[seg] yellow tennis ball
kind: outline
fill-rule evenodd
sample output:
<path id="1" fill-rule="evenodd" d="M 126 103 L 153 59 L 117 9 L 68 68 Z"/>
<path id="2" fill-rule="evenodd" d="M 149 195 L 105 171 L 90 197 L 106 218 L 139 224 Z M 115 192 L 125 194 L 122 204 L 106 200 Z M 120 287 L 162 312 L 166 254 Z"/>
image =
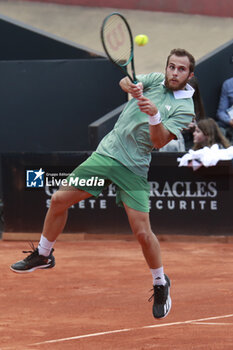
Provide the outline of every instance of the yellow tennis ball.
<path id="1" fill-rule="evenodd" d="M 148 36 L 146 35 L 140 34 L 142 35 L 137 35 L 134 40 L 137 45 L 139 46 L 143 46 L 147 44 L 149 39 L 148 40 Z"/>

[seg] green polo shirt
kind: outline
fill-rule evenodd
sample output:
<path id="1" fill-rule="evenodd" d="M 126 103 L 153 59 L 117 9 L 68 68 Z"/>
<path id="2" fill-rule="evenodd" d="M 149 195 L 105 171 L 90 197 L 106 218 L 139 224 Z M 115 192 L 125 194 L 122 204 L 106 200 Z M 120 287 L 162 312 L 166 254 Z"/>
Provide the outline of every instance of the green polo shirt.
<path id="1" fill-rule="evenodd" d="M 104 137 L 97 148 L 96 152 L 103 155 L 111 157 L 117 160 L 137 175 L 147 177 L 148 172 L 151 159 L 151 153 L 154 148 L 150 138 L 149 127 L 149 116 L 141 112 L 137 104 L 137 100 L 133 98 L 129 101 L 119 117 L 112 131 Z M 157 107 L 160 112 L 163 126 L 176 136 L 178 136 L 181 130 L 186 127 L 192 120 L 194 116 L 194 109 L 193 102 L 191 97 L 194 91 L 187 83 L 186 89 L 174 92 L 166 88 L 163 83 L 165 76 L 160 73 L 153 73 L 146 75 L 140 75 L 137 77 L 138 81 L 142 82 L 145 90 L 144 96 L 150 99 Z"/>

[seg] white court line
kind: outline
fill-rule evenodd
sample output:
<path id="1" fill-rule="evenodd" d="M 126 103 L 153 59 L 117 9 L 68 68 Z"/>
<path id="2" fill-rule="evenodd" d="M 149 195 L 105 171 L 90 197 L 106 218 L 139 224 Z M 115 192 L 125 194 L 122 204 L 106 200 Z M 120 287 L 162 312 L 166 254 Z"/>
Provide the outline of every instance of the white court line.
<path id="1" fill-rule="evenodd" d="M 169 326 L 173 326 L 185 324 L 191 324 L 196 322 L 207 321 L 216 319 L 220 319 L 233 317 L 233 314 L 228 314 L 230 315 L 217 316 L 199 319 L 193 320 L 183 321 L 170 323 L 166 323 L 147 326 L 132 328 L 123 329 L 108 331 L 77 336 L 52 340 L 50 340 L 38 343 L 30 344 L 34 346 L 45 344 L 62 342 L 72 340 L 76 340 L 90 337 L 94 337 L 111 334 L 127 332 L 138 330 L 163 327 Z"/>
<path id="2" fill-rule="evenodd" d="M 220 323 L 206 322 L 192 322 L 192 324 L 205 325 L 231 325 L 232 327 L 233 323 Z"/>

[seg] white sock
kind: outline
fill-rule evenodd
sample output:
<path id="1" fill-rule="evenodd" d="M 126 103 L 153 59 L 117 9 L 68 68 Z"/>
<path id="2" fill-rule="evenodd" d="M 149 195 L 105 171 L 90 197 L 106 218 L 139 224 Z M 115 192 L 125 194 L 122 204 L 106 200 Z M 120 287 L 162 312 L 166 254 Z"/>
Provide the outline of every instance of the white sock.
<path id="1" fill-rule="evenodd" d="M 153 286 L 156 285 L 165 285 L 166 283 L 166 281 L 164 276 L 164 272 L 163 265 L 162 267 L 155 269 L 150 268 L 152 269 L 150 269 L 152 274 L 153 282 Z"/>
<path id="2" fill-rule="evenodd" d="M 55 243 L 55 241 L 53 242 L 48 241 L 47 238 L 42 235 L 41 236 L 40 241 L 38 247 L 38 249 L 39 255 L 48 256 L 49 256 L 50 253 L 52 248 Z"/>

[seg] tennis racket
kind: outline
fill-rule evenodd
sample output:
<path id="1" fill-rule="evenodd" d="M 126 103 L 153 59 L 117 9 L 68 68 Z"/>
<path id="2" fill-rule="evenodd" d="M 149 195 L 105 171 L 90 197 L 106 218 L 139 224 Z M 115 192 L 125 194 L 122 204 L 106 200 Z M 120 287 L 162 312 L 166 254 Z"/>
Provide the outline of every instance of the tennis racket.
<path id="1" fill-rule="evenodd" d="M 107 16 L 104 20 L 101 27 L 101 39 L 105 52 L 110 60 L 123 71 L 124 74 L 128 76 L 132 83 L 137 83 L 134 64 L 134 49 L 132 33 L 129 25 L 124 16 L 119 13 L 115 12 Z M 131 75 L 129 72 L 130 69 Z"/>

